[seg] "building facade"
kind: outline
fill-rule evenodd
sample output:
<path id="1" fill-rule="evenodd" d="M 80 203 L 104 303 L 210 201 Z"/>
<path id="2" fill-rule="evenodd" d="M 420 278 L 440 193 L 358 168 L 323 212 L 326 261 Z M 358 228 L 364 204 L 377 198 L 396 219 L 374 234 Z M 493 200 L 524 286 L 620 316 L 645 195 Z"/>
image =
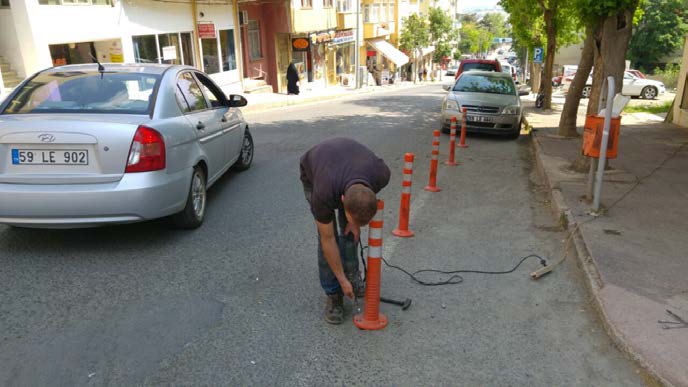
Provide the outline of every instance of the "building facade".
<path id="1" fill-rule="evenodd" d="M 239 33 L 236 28 L 234 4 L 223 0 L 178 0 L 174 2 L 151 0 L 8 0 L 8 7 L 0 8 L 0 56 L 18 78 L 23 78 L 47 67 L 69 64 L 92 63 L 96 57 L 101 63 L 165 63 L 195 66 L 205 71 L 227 92 L 241 90 L 241 76 L 237 58 Z"/>

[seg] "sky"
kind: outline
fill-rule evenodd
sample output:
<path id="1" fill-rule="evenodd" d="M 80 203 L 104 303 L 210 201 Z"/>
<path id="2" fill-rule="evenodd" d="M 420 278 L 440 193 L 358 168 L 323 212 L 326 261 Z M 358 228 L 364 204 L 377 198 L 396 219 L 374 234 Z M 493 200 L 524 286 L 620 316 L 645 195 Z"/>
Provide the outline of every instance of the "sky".
<path id="1" fill-rule="evenodd" d="M 463 12 L 469 10 L 478 8 L 479 9 L 488 8 L 492 8 L 496 6 L 499 0 L 458 0 L 459 6 Z"/>

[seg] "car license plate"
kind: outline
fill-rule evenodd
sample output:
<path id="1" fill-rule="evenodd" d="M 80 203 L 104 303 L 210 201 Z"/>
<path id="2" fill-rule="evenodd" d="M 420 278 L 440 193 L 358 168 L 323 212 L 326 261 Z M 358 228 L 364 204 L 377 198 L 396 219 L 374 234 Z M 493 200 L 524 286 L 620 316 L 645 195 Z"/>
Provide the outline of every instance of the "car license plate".
<path id="1" fill-rule="evenodd" d="M 89 157 L 88 150 L 78 149 L 46 150 L 28 149 L 12 149 L 12 165 L 89 165 Z"/>
<path id="2" fill-rule="evenodd" d="M 487 116 L 476 116 L 468 115 L 467 118 L 468 121 L 475 122 L 489 122 L 487 123 L 493 122 L 493 117 Z"/>

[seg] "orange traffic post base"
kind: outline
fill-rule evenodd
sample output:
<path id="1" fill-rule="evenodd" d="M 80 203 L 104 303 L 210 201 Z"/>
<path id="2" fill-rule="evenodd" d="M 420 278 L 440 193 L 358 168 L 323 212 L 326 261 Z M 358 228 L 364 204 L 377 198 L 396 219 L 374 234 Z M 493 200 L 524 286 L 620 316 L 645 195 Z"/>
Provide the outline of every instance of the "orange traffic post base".
<path id="1" fill-rule="evenodd" d="M 455 160 L 456 136 L 456 121 L 457 123 L 456 117 L 452 117 L 450 125 L 450 132 L 449 155 L 449 159 L 444 164 L 451 166 L 455 166 L 459 164 Z"/>
<path id="2" fill-rule="evenodd" d="M 380 298 L 381 270 L 384 202 L 378 199 L 378 207 L 377 212 L 369 226 L 368 254 L 364 310 L 362 314 L 355 315 L 353 319 L 354 324 L 360 329 L 367 330 L 379 330 L 385 328 L 388 323 L 387 317 L 379 312 Z"/>
<path id="3" fill-rule="evenodd" d="M 462 108 L 462 123 L 460 137 L 460 141 L 458 145 L 456 146 L 463 148 L 468 148 L 468 146 L 465 142 L 466 138 L 466 132 L 467 114 L 467 110 L 466 108 Z"/>
<path id="4" fill-rule="evenodd" d="M 414 153 L 406 153 L 404 158 L 405 162 L 403 173 L 402 190 L 399 219 L 399 223 L 397 229 L 393 230 L 392 234 L 399 237 L 413 237 L 415 232 L 408 230 L 410 211 L 410 196 L 411 198 L 412 173 L 414 157 Z"/>
<path id="5" fill-rule="evenodd" d="M 431 192 L 438 192 L 442 190 L 437 186 L 437 177 L 438 163 L 440 140 L 440 131 L 435 129 L 433 133 L 432 152 L 431 157 L 430 172 L 429 183 L 424 189 Z"/>

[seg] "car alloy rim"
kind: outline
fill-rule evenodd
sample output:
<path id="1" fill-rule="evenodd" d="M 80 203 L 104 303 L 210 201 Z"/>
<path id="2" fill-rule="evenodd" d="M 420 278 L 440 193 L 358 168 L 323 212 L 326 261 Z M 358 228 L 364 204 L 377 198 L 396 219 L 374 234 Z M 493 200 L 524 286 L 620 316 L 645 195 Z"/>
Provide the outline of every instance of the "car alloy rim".
<path id="1" fill-rule="evenodd" d="M 252 142 L 248 135 L 245 135 L 242 147 L 242 163 L 247 164 L 251 161 L 252 157 L 253 148 L 252 146 Z"/>
<path id="2" fill-rule="evenodd" d="M 590 93 L 591 89 L 590 87 L 585 87 L 583 90 L 583 95 L 586 97 L 588 97 Z"/>
<path id="3" fill-rule="evenodd" d="M 645 93 L 645 97 L 649 99 L 655 97 L 655 90 L 652 88 L 648 88 Z"/>
<path id="4" fill-rule="evenodd" d="M 206 193 L 204 184 L 200 173 L 196 172 L 193 179 L 192 184 L 192 199 L 194 211 L 195 215 L 200 219 L 203 215 L 205 207 Z"/>

